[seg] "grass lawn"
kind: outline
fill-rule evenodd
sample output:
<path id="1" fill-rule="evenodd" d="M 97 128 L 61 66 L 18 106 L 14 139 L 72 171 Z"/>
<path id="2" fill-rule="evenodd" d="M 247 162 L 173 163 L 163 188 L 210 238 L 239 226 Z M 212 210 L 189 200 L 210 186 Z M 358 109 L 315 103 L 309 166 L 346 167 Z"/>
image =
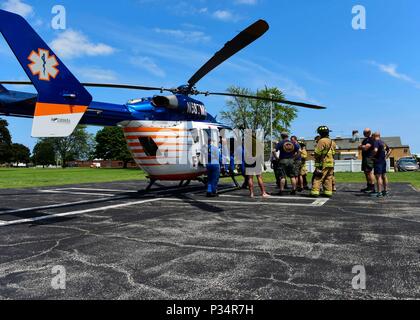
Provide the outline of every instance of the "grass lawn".
<path id="1" fill-rule="evenodd" d="M 11 169 L 0 169 L 0 189 L 52 186 L 56 186 L 72 184 L 110 182 L 114 181 L 141 180 L 145 180 L 145 173 L 138 169 L 102 169 L 78 168 L 56 169 L 26 168 L 15 168 Z"/>
<path id="2" fill-rule="evenodd" d="M 23 168 L 6 169 L 0 168 L 0 189 L 15 188 L 43 187 L 48 186 L 58 186 L 71 184 L 88 183 L 93 183 L 134 180 L 145 180 L 145 173 L 138 169 L 101 169 L 77 168 L 57 169 Z M 420 190 L 420 172 L 414 172 L 412 173 L 389 173 L 390 182 L 399 182 L 410 183 Z M 364 183 L 364 175 L 361 173 L 336 173 L 337 183 Z M 266 173 L 263 180 L 267 183 L 274 183 L 275 179 L 274 174 L 270 173 Z M 237 180 L 242 182 L 242 179 Z"/>

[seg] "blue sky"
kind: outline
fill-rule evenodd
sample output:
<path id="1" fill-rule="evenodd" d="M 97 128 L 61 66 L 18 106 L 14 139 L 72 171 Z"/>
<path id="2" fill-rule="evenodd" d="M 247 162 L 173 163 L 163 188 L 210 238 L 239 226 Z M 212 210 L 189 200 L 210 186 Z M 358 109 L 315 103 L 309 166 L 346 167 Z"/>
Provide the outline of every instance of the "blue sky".
<path id="1" fill-rule="evenodd" d="M 413 152 L 420 153 L 419 125 L 420 113 L 420 65 L 419 61 L 420 43 L 418 39 L 420 2 L 416 0 L 389 1 L 381 0 L 317 0 L 200 0 L 190 1 L 168 0 L 148 0 L 92 1 L 64 0 L 59 2 L 47 0 L 1 0 L 0 6 L 23 14 L 81 81 L 116 82 L 147 85 L 174 86 L 182 84 L 210 57 L 238 32 L 256 20 L 262 18 L 268 21 L 271 28 L 266 35 L 213 72 L 197 86 L 203 90 L 224 90 L 231 85 L 238 85 L 255 90 L 266 86 L 277 86 L 284 91 L 288 99 L 322 104 L 329 108 L 325 111 L 301 110 L 292 130 L 297 136 L 310 138 L 314 136 L 316 127 L 322 124 L 328 124 L 336 135 L 349 136 L 354 129 L 362 130 L 368 126 L 380 131 L 386 136 L 401 136 L 404 143 L 411 145 Z M 23 80 L 27 78 L 3 40 L 0 45 L 1 79 Z M 148 93 L 122 90 L 91 89 L 94 100 L 123 103 L 132 98 L 142 97 Z M 31 120 L 8 118 L 14 141 L 33 147 L 35 140 L 30 138 Z M 51 29 L 51 8 L 57 4 L 65 5 L 67 15 L 67 30 Z M 367 29 L 355 31 L 352 27 L 352 7 L 359 4 L 365 6 L 367 14 Z M 225 99 L 211 97 L 203 99 L 211 113 L 216 114 L 225 107 Z"/>

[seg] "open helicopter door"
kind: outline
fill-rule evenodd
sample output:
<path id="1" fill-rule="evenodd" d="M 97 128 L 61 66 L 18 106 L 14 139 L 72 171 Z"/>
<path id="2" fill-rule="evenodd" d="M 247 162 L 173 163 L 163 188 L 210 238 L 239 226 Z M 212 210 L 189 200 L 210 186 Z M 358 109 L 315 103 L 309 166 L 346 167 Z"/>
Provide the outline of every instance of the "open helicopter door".
<path id="1" fill-rule="evenodd" d="M 192 140 L 192 144 L 189 152 L 188 157 L 190 157 L 189 162 L 190 160 L 193 167 L 193 168 L 197 168 L 202 164 L 200 160 L 201 155 L 202 151 L 202 131 L 197 128 L 193 128 L 188 131 L 188 133 Z"/>

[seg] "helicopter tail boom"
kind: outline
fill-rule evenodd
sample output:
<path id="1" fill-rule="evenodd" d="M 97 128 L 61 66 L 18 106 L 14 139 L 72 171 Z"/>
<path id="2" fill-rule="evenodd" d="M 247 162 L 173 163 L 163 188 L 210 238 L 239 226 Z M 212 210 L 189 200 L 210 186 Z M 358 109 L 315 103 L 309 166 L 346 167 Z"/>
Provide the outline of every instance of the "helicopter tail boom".
<path id="1" fill-rule="evenodd" d="M 25 72 L 38 92 L 38 98 L 35 107 L 32 134 L 33 137 L 62 137 L 70 135 L 78 124 L 86 111 L 92 100 L 91 96 L 87 91 L 28 23 L 24 18 L 18 15 L 4 10 L 0 10 L 0 30 L 11 49 Z"/>

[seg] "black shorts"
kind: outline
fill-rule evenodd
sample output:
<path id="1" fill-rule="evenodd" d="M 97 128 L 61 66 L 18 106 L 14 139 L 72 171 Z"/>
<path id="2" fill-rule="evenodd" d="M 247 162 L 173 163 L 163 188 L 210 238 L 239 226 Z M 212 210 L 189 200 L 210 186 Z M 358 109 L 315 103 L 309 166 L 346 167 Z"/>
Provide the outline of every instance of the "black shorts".
<path id="1" fill-rule="evenodd" d="M 374 159 L 370 158 L 363 158 L 362 163 L 362 171 L 365 172 L 369 173 L 373 171 L 374 169 L 375 163 Z"/>

